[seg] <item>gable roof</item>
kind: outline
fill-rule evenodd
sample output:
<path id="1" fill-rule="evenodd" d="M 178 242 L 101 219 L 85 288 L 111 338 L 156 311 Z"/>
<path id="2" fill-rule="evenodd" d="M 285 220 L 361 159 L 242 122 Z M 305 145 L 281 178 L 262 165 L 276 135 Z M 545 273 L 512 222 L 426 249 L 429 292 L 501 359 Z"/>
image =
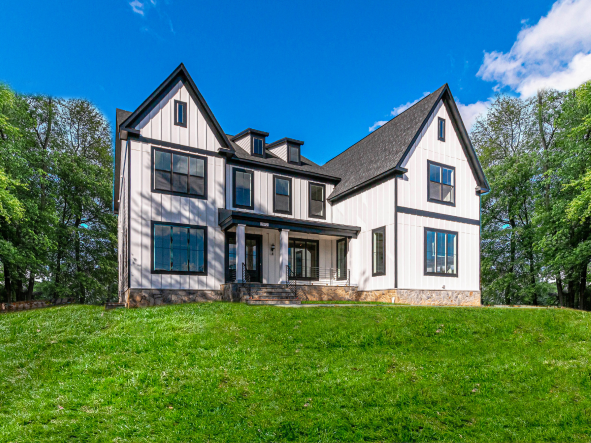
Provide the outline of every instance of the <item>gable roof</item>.
<path id="1" fill-rule="evenodd" d="M 439 101 L 443 100 L 450 114 L 452 122 L 463 148 L 478 184 L 483 191 L 488 191 L 489 187 L 475 152 L 447 84 L 430 94 L 328 162 L 323 167 L 326 172 L 342 179 L 328 198 L 331 201 L 337 200 L 379 180 L 397 174 L 407 172 L 401 165 L 404 159 L 433 113 Z"/>
<path id="2" fill-rule="evenodd" d="M 133 128 L 146 117 L 154 108 L 172 89 L 177 84 L 179 80 L 182 81 L 195 102 L 202 106 L 206 116 L 220 136 L 223 146 L 221 148 L 232 149 L 232 146 L 214 115 L 186 69 L 182 62 L 169 76 L 121 125 L 120 129 L 134 133 L 139 134 L 139 130 Z"/>

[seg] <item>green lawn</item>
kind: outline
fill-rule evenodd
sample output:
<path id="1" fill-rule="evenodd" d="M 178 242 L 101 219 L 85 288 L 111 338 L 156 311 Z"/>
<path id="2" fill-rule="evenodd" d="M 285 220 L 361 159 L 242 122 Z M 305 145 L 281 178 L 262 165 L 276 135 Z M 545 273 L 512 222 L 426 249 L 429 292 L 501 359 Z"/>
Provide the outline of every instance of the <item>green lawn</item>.
<path id="1" fill-rule="evenodd" d="M 104 312 L 101 307 L 71 306 L 0 315 L 0 442 L 159 441 L 174 442 L 205 441 L 532 441 L 588 441 L 591 437 L 591 314 L 569 310 L 536 310 L 481 308 L 429 308 L 385 306 L 316 309 L 310 308 L 291 309 L 214 303 Z"/>

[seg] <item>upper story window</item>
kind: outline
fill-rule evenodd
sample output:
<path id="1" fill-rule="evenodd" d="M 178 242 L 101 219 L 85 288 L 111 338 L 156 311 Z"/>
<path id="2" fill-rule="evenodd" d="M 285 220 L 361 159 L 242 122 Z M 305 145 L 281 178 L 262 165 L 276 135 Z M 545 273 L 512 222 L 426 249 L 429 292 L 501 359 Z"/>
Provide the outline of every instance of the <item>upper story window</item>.
<path id="1" fill-rule="evenodd" d="M 443 141 L 445 141 L 445 119 L 438 117 L 438 140 Z"/>
<path id="2" fill-rule="evenodd" d="M 263 157 L 264 155 L 264 143 L 262 139 L 257 138 L 253 138 L 252 141 L 253 145 L 252 146 L 252 155 L 257 156 Z"/>
<path id="3" fill-rule="evenodd" d="M 233 206 L 235 207 L 249 209 L 254 209 L 254 172 L 250 170 L 246 170 L 237 168 L 233 168 Z"/>
<path id="4" fill-rule="evenodd" d="M 152 191 L 157 192 L 199 198 L 207 198 L 206 172 L 207 168 L 207 163 L 206 158 L 188 154 L 178 154 L 158 148 L 153 148 L 152 152 L 153 164 L 153 186 Z"/>
<path id="5" fill-rule="evenodd" d="M 185 274 L 198 274 L 205 275 L 207 272 L 206 268 L 207 260 L 206 254 L 207 248 L 207 228 L 201 226 L 183 225 L 154 222 L 152 230 L 153 260 L 152 273 Z"/>
<path id="6" fill-rule="evenodd" d="M 174 102 L 174 114 L 175 122 L 174 124 L 178 126 L 187 127 L 187 104 L 188 103 L 176 100 Z"/>
<path id="7" fill-rule="evenodd" d="M 372 276 L 380 276 L 386 274 L 385 269 L 385 257 L 386 253 L 385 248 L 385 227 L 381 227 L 373 230 L 372 233 Z"/>
<path id="8" fill-rule="evenodd" d="M 300 162 L 300 146 L 288 145 L 288 162 L 291 163 L 299 164 Z"/>
<path id="9" fill-rule="evenodd" d="M 282 177 L 274 176 L 274 185 L 275 189 L 274 202 L 274 212 L 288 214 L 292 214 L 292 200 L 291 196 L 292 192 L 292 179 Z"/>
<path id="10" fill-rule="evenodd" d="M 428 201 L 455 206 L 455 168 L 437 163 L 428 161 Z"/>
<path id="11" fill-rule="evenodd" d="M 458 232 L 436 230 L 429 228 L 425 228 L 425 264 L 424 275 L 435 275 L 457 277 L 457 263 L 458 259 L 457 254 L 458 249 L 457 244 Z"/>
<path id="12" fill-rule="evenodd" d="M 325 186 L 326 185 L 313 183 L 309 182 L 309 217 L 313 218 L 317 218 L 326 219 L 326 210 L 325 195 L 326 191 Z"/>

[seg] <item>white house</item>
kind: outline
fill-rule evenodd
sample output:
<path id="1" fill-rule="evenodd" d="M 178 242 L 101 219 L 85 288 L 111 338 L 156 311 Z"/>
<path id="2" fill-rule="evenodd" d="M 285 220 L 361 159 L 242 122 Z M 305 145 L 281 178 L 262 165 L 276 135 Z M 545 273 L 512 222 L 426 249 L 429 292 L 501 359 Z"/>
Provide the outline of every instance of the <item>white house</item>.
<path id="1" fill-rule="evenodd" d="M 305 157 L 305 142 L 287 137 L 268 143 L 269 133 L 249 128 L 233 136 L 225 133 L 182 63 L 133 113 L 117 109 L 115 184 L 115 209 L 119 217 L 119 300 L 133 306 L 173 302 L 246 298 L 253 301 L 302 298 L 349 298 L 419 304 L 480 304 L 480 195 L 489 188 L 447 83 L 322 166 Z"/>

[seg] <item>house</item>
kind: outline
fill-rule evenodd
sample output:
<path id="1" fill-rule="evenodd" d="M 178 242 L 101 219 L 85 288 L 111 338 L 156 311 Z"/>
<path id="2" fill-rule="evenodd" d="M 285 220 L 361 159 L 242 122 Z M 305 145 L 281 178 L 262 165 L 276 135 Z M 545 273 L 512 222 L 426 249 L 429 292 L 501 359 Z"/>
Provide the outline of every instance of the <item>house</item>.
<path id="1" fill-rule="evenodd" d="M 288 298 L 286 293 L 308 298 L 378 300 L 417 304 L 480 305 L 480 195 L 490 190 L 447 83 L 322 166 L 305 157 L 305 142 L 286 136 L 270 142 L 268 132 L 250 128 L 233 135 L 226 134 L 182 63 L 134 112 L 117 111 L 114 208 L 119 217 L 119 300 L 131 306 L 190 301 L 252 299 Z"/>

